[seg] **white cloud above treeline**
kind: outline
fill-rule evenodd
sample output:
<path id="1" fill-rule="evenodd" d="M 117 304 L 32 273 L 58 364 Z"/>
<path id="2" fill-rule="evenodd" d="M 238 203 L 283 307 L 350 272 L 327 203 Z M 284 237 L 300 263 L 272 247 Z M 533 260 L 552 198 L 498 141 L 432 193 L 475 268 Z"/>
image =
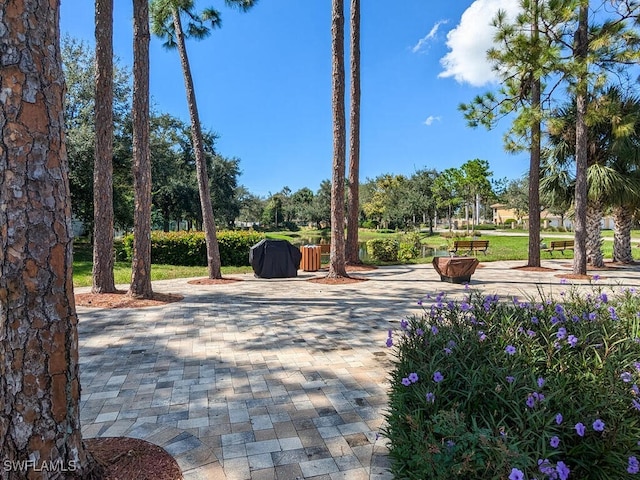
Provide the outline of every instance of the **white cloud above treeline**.
<path id="1" fill-rule="evenodd" d="M 496 32 L 491 23 L 499 10 L 504 10 L 510 18 L 514 18 L 520 8 L 518 0 L 475 0 L 462 15 L 459 24 L 447 34 L 446 45 L 450 51 L 440 60 L 443 70 L 438 76 L 442 78 L 453 78 L 460 83 L 466 83 L 476 86 L 481 86 L 498 81 L 486 56 L 487 50 L 493 46 L 493 39 Z"/>
<path id="2" fill-rule="evenodd" d="M 428 126 L 430 126 L 436 121 L 440 121 L 441 119 L 441 117 L 440 116 L 436 116 L 430 115 L 423 123 Z"/>

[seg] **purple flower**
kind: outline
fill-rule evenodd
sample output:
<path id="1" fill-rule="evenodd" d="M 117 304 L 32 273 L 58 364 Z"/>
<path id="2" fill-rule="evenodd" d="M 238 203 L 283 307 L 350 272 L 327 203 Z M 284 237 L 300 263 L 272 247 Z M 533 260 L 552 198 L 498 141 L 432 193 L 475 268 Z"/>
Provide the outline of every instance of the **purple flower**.
<path id="1" fill-rule="evenodd" d="M 566 328 L 562 327 L 558 329 L 557 335 L 557 339 L 560 340 L 564 339 L 566 337 L 567 333 L 567 332 Z"/>
<path id="2" fill-rule="evenodd" d="M 539 388 L 541 388 L 543 387 L 545 383 L 545 379 L 541 377 L 539 377 L 537 381 L 537 384 Z"/>
<path id="3" fill-rule="evenodd" d="M 388 347 L 392 347 L 393 345 L 393 339 L 390 337 L 388 337 L 386 341 L 386 346 Z"/>
<path id="4" fill-rule="evenodd" d="M 569 476 L 570 470 L 567 465 L 563 462 L 562 461 L 558 461 L 556 465 L 556 470 L 558 474 L 559 479 L 562 480 L 567 480 Z"/>
<path id="5" fill-rule="evenodd" d="M 508 376 L 507 375 L 506 380 L 508 383 L 513 383 L 515 379 L 513 376 Z"/>
<path id="6" fill-rule="evenodd" d="M 635 456 L 630 456 L 628 459 L 628 465 L 627 472 L 631 474 L 636 474 L 640 472 L 640 463 Z"/>
<path id="7" fill-rule="evenodd" d="M 531 322 L 534 324 L 538 324 L 539 322 L 538 318 L 534 316 L 531 317 Z"/>
<path id="8" fill-rule="evenodd" d="M 431 331 L 433 335 L 437 335 L 438 333 L 438 329 L 435 325 L 431 327 Z"/>
<path id="9" fill-rule="evenodd" d="M 551 447 L 554 448 L 558 448 L 560 441 L 559 437 L 556 436 L 552 436 L 554 437 L 551 437 L 550 442 L 549 441 Z"/>
<path id="10" fill-rule="evenodd" d="M 606 294 L 607 293 L 601 293 L 599 298 L 603 303 L 607 303 L 608 302 L 608 298 Z M 595 276 L 594 277 L 595 279 Z"/>
<path id="11" fill-rule="evenodd" d="M 640 372 L 640 362 L 634 362 L 634 366 L 638 372 L 639 370 Z"/>
<path id="12" fill-rule="evenodd" d="M 411 383 L 415 383 L 419 380 L 419 376 L 414 372 L 413 372 L 409 374 L 408 378 Z"/>
<path id="13" fill-rule="evenodd" d="M 535 337 L 536 335 L 535 331 L 534 331 L 530 329 L 528 330 L 526 331 L 528 332 L 526 332 L 529 337 Z"/>
<path id="14" fill-rule="evenodd" d="M 613 306 L 607 307 L 610 314 L 610 316 L 612 320 L 617 320 L 618 318 L 615 308 Z"/>
<path id="15" fill-rule="evenodd" d="M 558 413 L 555 417 L 555 421 L 557 425 L 558 425 L 562 424 L 563 420 L 563 415 L 560 413 Z"/>
<path id="16" fill-rule="evenodd" d="M 592 278 L 594 282 L 599 280 L 600 279 L 600 275 L 596 274 L 595 273 L 592 277 Z"/>
<path id="17" fill-rule="evenodd" d="M 516 353 L 516 349 L 514 346 L 510 345 L 509 345 L 505 348 L 505 352 L 510 355 L 514 355 Z"/>
<path id="18" fill-rule="evenodd" d="M 455 442 L 451 440 L 447 440 L 446 444 L 447 446 L 447 447 L 451 448 L 455 446 L 456 444 Z"/>
<path id="19" fill-rule="evenodd" d="M 548 459 L 539 459 L 538 462 L 539 469 L 542 474 L 548 475 L 552 477 L 555 476 L 555 472 Z"/>
<path id="20" fill-rule="evenodd" d="M 431 392 L 428 392 L 426 395 L 426 401 L 430 403 L 434 403 L 435 401 L 435 394 Z"/>
<path id="21" fill-rule="evenodd" d="M 580 422 L 575 425 L 575 427 L 576 433 L 581 437 L 583 437 L 586 429 L 583 423 Z"/>
<path id="22" fill-rule="evenodd" d="M 441 382 L 444 378 L 440 371 L 436 371 L 433 375 L 433 381 L 437 383 Z"/>
<path id="23" fill-rule="evenodd" d="M 408 327 L 409 323 L 406 319 L 402 319 L 400 323 L 400 325 L 401 329 L 406 330 Z"/>
<path id="24" fill-rule="evenodd" d="M 420 328 L 417 328 L 416 331 L 416 335 L 419 336 L 423 336 L 424 334 L 424 330 Z"/>
<path id="25" fill-rule="evenodd" d="M 485 335 L 483 331 L 479 331 L 478 333 L 479 339 L 481 342 L 485 340 L 486 340 L 487 336 Z"/>
<path id="26" fill-rule="evenodd" d="M 446 347 L 443 349 L 446 354 L 449 355 L 453 352 L 452 351 L 450 348 Z"/>
<path id="27" fill-rule="evenodd" d="M 640 411 L 640 402 L 634 399 L 632 399 L 632 404 L 635 409 L 639 411 Z"/>
<path id="28" fill-rule="evenodd" d="M 566 278 L 562 278 L 561 277 L 560 284 L 566 284 L 568 283 Z"/>
<path id="29" fill-rule="evenodd" d="M 604 430 L 605 426 L 605 423 L 600 419 L 596 419 L 592 425 L 593 429 L 600 432 Z"/>
<path id="30" fill-rule="evenodd" d="M 403 377 L 405 378 L 402 378 L 401 383 L 405 386 L 409 386 L 411 385 L 411 381 L 407 377 Z"/>
<path id="31" fill-rule="evenodd" d="M 524 480 L 524 473 L 520 470 L 516 468 L 512 468 L 511 472 L 508 478 L 510 480 Z"/>
<path id="32" fill-rule="evenodd" d="M 640 389 L 637 384 L 633 384 L 631 388 L 635 395 L 640 395 Z"/>
<path id="33" fill-rule="evenodd" d="M 572 347 L 574 347 L 576 346 L 578 342 L 578 338 L 577 337 L 573 335 L 569 335 L 567 339 L 568 344 Z"/>
<path id="34" fill-rule="evenodd" d="M 533 396 L 531 395 L 530 394 L 527 398 L 526 403 L 527 407 L 532 408 L 535 406 L 535 400 Z"/>
<path id="35" fill-rule="evenodd" d="M 628 383 L 632 381 L 632 377 L 631 373 L 627 372 L 623 372 L 620 376 L 623 382 Z"/>

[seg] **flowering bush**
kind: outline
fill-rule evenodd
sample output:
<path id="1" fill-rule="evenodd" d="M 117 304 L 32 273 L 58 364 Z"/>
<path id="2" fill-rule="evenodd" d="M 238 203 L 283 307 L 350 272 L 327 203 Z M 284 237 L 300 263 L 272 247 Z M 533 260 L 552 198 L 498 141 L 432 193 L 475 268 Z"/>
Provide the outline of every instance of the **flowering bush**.
<path id="1" fill-rule="evenodd" d="M 640 296 L 628 289 L 609 296 L 594 283 L 593 291 L 585 296 L 574 289 L 560 293 L 560 301 L 545 297 L 528 301 L 502 301 L 495 295 L 486 296 L 471 290 L 463 301 L 449 301 L 441 294 L 423 303 L 424 315 L 402 320 L 399 332 L 388 331 L 387 346 L 394 346 L 396 354 L 385 435 L 389 438 L 393 473 L 397 479 L 439 479 L 464 478 L 524 480 L 529 479 L 612 479 L 633 478 L 640 470 L 640 330 Z"/>

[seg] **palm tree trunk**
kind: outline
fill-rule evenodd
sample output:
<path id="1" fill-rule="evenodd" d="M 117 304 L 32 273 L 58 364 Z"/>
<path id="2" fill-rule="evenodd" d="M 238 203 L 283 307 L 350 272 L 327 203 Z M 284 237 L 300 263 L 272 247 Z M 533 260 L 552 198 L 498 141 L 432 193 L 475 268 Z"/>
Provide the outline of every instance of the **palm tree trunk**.
<path id="1" fill-rule="evenodd" d="M 633 263 L 632 249 L 631 244 L 631 232 L 633 225 L 633 216 L 631 210 L 626 206 L 617 206 L 613 208 L 614 226 L 613 261 L 628 264 Z"/>
<path id="2" fill-rule="evenodd" d="M 575 151 L 576 165 L 575 198 L 575 217 L 574 222 L 575 234 L 575 244 L 573 268 L 573 273 L 579 275 L 586 275 L 587 271 L 586 232 L 587 202 L 588 187 L 587 182 L 588 154 L 588 134 L 586 122 L 588 85 L 588 70 L 586 65 L 588 48 L 588 1 L 583 1 L 580 8 L 578 29 L 575 36 L 575 56 L 579 63 L 580 71 L 577 78 L 576 111 L 576 147 Z"/>
<path id="3" fill-rule="evenodd" d="M 360 16 L 360 0 L 351 0 L 350 13 L 351 48 L 350 53 L 351 78 L 350 87 L 350 139 L 348 183 L 349 187 L 348 198 L 348 208 L 346 254 L 346 261 L 350 264 L 358 264 L 362 263 L 359 257 L 358 230 L 359 224 L 359 165 L 360 143 Z"/>
<path id="4" fill-rule="evenodd" d="M 3 53 L 2 68 L 2 100 L 0 104 L 0 201 L 2 216 L 0 231 L 0 392 L 0 450 L 4 461 L 0 474 L 2 479 L 63 478 L 59 472 L 39 476 L 34 467 L 12 468 L 5 462 L 35 462 L 35 467 L 41 469 L 51 464 L 74 470 L 73 478 L 102 478 L 99 468 L 83 445 L 79 413 L 80 399 L 77 318 L 74 300 L 72 265 L 71 211 L 66 148 L 64 144 L 63 98 L 65 85 L 61 62 L 59 27 L 59 2 L 36 0 L 29 2 L 0 2 L 0 49 Z"/>
<path id="5" fill-rule="evenodd" d="M 94 216 L 92 293 L 110 293 L 115 291 L 113 235 L 114 212 L 113 205 L 113 168 L 112 164 L 113 146 L 113 0 L 96 0 L 95 5 L 96 66 L 95 87 L 95 138 L 94 181 Z"/>
<path id="6" fill-rule="evenodd" d="M 592 200 L 588 202 L 587 209 L 587 217 L 586 221 L 587 235 L 586 244 L 587 262 L 591 265 L 599 268 L 604 266 L 602 250 L 601 225 L 602 215 L 602 202 L 598 200 Z"/>
<path id="7" fill-rule="evenodd" d="M 332 0 L 332 23 L 331 27 L 332 47 L 332 101 L 333 123 L 333 161 L 331 195 L 331 245 L 328 278 L 346 277 L 344 225 L 344 192 L 346 144 L 345 109 L 345 79 L 344 56 L 344 0 Z"/>
<path id="8" fill-rule="evenodd" d="M 134 82 L 132 111 L 133 129 L 133 167 L 135 204 L 134 217 L 134 235 L 131 284 L 128 295 L 137 298 L 151 298 L 153 294 L 151 282 L 151 179 L 149 101 L 149 45 L 150 41 L 148 0 L 133 0 L 134 14 L 134 64 L 133 68 Z"/>
<path id="9" fill-rule="evenodd" d="M 191 124 L 191 130 L 196 166 L 196 171 L 202 214 L 207 253 L 207 261 L 209 278 L 218 279 L 222 277 L 221 270 L 221 261 L 217 239 L 216 229 L 209 185 L 209 180 L 203 143 L 201 126 L 198 111 L 194 87 L 179 13 L 175 8 L 172 14 L 177 46 L 182 66 Z"/>

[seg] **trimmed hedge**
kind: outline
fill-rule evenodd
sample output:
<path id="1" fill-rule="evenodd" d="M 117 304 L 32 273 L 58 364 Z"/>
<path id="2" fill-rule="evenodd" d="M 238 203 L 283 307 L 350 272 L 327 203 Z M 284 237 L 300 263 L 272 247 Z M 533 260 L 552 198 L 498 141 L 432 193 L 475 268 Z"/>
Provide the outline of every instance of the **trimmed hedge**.
<path id="1" fill-rule="evenodd" d="M 386 262 L 394 262 L 398 260 L 399 242 L 394 239 L 373 239 L 366 242 L 367 254 L 375 260 Z"/>
<path id="2" fill-rule="evenodd" d="M 203 232 L 166 232 L 154 231 L 151 235 L 151 249 L 152 263 L 161 264 L 191 266 L 206 266 L 207 262 L 205 237 Z M 251 231 L 218 231 L 217 236 L 222 266 L 249 266 L 249 251 L 252 246 L 264 238 L 264 234 Z M 123 237 L 123 247 L 129 261 L 132 257 L 133 247 L 133 233 Z"/>

